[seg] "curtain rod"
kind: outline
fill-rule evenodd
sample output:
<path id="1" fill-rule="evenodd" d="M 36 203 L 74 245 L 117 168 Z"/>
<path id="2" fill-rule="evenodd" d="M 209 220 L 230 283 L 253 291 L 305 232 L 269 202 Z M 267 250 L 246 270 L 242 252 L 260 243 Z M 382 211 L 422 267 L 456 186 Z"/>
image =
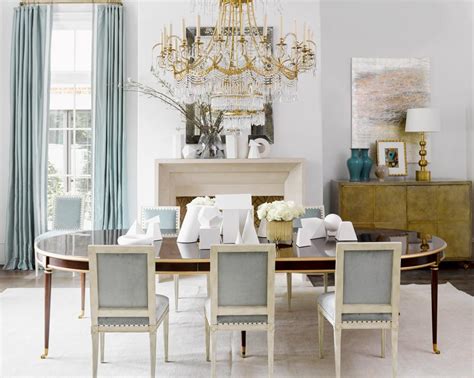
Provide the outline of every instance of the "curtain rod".
<path id="1" fill-rule="evenodd" d="M 52 4 L 108 4 L 123 5 L 121 0 L 22 0 L 21 2 L 20 0 L 20 5 L 31 5 Z"/>

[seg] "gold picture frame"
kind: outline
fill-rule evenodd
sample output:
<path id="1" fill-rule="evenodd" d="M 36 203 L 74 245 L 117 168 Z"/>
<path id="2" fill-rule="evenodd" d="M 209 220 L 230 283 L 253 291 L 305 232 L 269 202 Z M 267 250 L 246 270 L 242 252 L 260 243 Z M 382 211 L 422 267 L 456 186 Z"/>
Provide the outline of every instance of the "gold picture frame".
<path id="1" fill-rule="evenodd" d="M 407 176 L 407 164 L 406 145 L 405 141 L 399 140 L 394 140 L 390 139 L 388 140 L 377 140 L 377 155 L 376 153 L 377 160 L 377 165 L 386 165 L 388 168 L 389 176 Z"/>

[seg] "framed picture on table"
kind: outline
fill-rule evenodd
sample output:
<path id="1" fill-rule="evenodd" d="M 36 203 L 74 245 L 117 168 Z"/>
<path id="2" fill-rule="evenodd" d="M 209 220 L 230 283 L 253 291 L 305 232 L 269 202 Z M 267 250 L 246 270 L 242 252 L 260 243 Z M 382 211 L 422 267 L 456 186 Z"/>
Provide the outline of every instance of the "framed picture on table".
<path id="1" fill-rule="evenodd" d="M 396 140 L 377 140 L 377 165 L 386 165 L 388 169 L 389 176 L 407 176 L 407 170 L 406 145 L 404 141 Z"/>

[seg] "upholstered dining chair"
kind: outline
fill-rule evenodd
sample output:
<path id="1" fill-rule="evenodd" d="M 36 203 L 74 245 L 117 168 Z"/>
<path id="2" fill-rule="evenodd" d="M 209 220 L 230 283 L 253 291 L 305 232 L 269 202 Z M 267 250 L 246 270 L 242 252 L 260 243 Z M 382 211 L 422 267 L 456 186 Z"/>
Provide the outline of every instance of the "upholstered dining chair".
<path id="1" fill-rule="evenodd" d="M 385 358 L 385 329 L 391 329 L 392 351 L 392 371 L 394 378 L 397 374 L 397 355 L 398 349 L 399 307 L 401 242 L 381 242 L 379 243 L 337 243 L 336 254 L 335 292 L 322 294 L 318 298 L 318 313 L 319 357 L 323 358 L 324 316 L 334 328 L 335 368 L 337 377 L 341 377 L 341 333 L 343 329 L 381 329 L 381 355 Z"/>
<path id="2" fill-rule="evenodd" d="M 205 304 L 206 356 L 207 361 L 211 360 L 211 376 L 216 378 L 217 348 L 217 331 L 226 330 L 254 331 L 266 331 L 268 348 L 268 368 L 269 376 L 273 376 L 274 324 L 274 287 L 275 265 L 275 244 L 245 245 L 233 245 L 223 244 L 211 246 L 210 295 Z"/>
<path id="3" fill-rule="evenodd" d="M 296 231 L 297 227 L 301 227 L 301 223 L 300 218 L 317 218 L 324 219 L 325 215 L 325 208 L 323 204 L 318 206 L 309 206 L 305 207 L 305 213 L 299 218 L 295 219 L 293 223 Z M 288 309 L 291 309 L 292 293 L 292 273 L 286 273 L 287 277 L 287 297 Z M 324 292 L 327 293 L 328 279 L 328 273 L 322 273 L 323 278 Z M 318 273 L 313 275 L 319 275 Z"/>
<path id="4" fill-rule="evenodd" d="M 155 248 L 150 246 L 111 246 L 97 245 L 88 247 L 90 274 L 91 319 L 93 376 L 97 377 L 99 347 L 100 343 L 100 360 L 104 363 L 105 333 L 114 332 L 149 332 L 150 342 L 151 376 L 155 377 L 156 357 L 156 335 L 157 329 L 163 322 L 164 340 L 164 355 L 165 363 L 168 359 L 168 331 L 169 301 L 168 297 L 155 294 Z"/>
<path id="5" fill-rule="evenodd" d="M 177 237 L 180 229 L 180 206 L 146 206 L 142 207 L 141 216 L 141 225 L 142 229 L 146 229 L 146 221 L 156 216 L 160 216 L 160 227 L 163 237 Z M 178 311 L 179 293 L 179 274 L 173 274 L 174 286 L 175 310 Z"/>
<path id="6" fill-rule="evenodd" d="M 58 231 L 65 232 L 81 230 L 83 227 L 83 217 L 84 207 L 82 195 L 68 194 L 56 196 L 54 199 L 53 212 L 53 229 L 39 236 L 35 240 L 35 244 L 47 236 L 50 236 L 58 233 Z M 35 269 L 36 276 L 38 276 L 39 270 L 39 265 L 38 256 L 35 251 L 35 256 L 36 260 Z"/>

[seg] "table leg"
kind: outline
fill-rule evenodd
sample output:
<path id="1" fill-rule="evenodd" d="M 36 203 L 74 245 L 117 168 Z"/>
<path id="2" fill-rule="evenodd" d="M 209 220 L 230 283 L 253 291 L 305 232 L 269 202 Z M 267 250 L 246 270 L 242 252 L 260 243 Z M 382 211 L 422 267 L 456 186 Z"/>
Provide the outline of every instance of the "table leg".
<path id="1" fill-rule="evenodd" d="M 431 296 L 432 318 L 432 334 L 433 352 L 436 354 L 440 354 L 440 350 L 438 349 L 437 338 L 437 323 L 438 301 L 438 277 L 439 269 L 438 265 L 431 267 Z"/>
<path id="2" fill-rule="evenodd" d="M 48 355 L 49 344 L 50 322 L 51 297 L 52 279 L 52 270 L 44 270 L 44 291 L 45 289 L 44 296 L 44 352 L 41 356 L 41 359 L 46 359 Z"/>
<path id="3" fill-rule="evenodd" d="M 246 331 L 241 331 L 241 356 L 244 357 L 245 357 L 246 353 Z"/>
<path id="4" fill-rule="evenodd" d="M 85 294 L 86 278 L 86 274 L 84 273 L 80 273 L 80 277 L 81 293 L 81 308 L 80 315 L 77 317 L 80 319 L 84 318 L 85 308 Z"/>

